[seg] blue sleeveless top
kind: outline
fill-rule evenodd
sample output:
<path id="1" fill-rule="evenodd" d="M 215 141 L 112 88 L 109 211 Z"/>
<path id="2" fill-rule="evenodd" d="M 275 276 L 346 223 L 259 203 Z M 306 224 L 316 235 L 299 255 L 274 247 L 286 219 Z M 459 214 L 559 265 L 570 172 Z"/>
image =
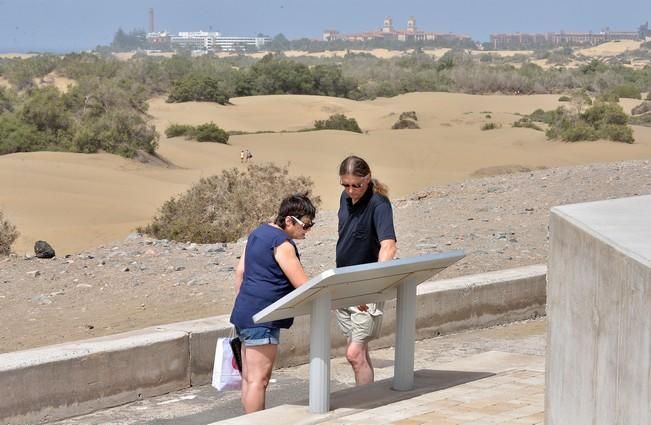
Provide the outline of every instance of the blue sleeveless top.
<path id="1" fill-rule="evenodd" d="M 274 257 L 274 249 L 288 240 L 294 247 L 298 258 L 299 254 L 295 244 L 284 231 L 268 224 L 262 224 L 250 233 L 245 250 L 244 277 L 231 314 L 230 322 L 240 329 L 259 326 L 274 328 L 289 328 L 293 323 L 293 318 L 255 324 L 252 320 L 252 316 L 289 293 L 294 289 L 277 262 Z"/>

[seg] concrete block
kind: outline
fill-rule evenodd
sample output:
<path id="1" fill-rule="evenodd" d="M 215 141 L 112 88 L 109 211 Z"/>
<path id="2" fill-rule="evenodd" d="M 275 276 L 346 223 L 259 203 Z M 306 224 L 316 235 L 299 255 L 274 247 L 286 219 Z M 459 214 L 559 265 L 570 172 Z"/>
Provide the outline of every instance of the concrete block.
<path id="1" fill-rule="evenodd" d="M 550 221 L 551 239 L 551 251 L 549 261 L 546 388 L 545 407 L 545 424 L 552 425 L 571 423 L 646 425 L 651 422 L 651 301 L 651 196 L 644 196 L 556 207 L 552 209 Z"/>
<path id="2" fill-rule="evenodd" d="M 150 328 L 118 335 L 4 354 L 0 354 L 0 423 L 22 424 L 47 422 L 170 392 L 189 386 L 190 369 L 188 360 L 189 344 L 187 333 L 155 330 Z"/>

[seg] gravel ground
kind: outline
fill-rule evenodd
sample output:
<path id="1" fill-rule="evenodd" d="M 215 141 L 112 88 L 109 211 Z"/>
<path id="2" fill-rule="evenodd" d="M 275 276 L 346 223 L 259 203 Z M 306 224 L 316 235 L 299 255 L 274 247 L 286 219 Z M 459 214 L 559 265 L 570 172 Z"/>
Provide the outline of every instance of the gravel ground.
<path id="1" fill-rule="evenodd" d="M 233 271 L 245 243 L 202 245 L 155 240 L 135 234 L 125 240 L 91 250 L 46 260 L 32 258 L 8 257 L 0 260 L 0 353 L 121 332 L 153 325 L 229 313 L 233 299 Z M 649 160 L 642 160 L 549 169 L 480 178 L 432 187 L 404 199 L 393 199 L 400 257 L 464 248 L 467 257 L 440 274 L 440 279 L 547 262 L 549 209 L 557 205 L 647 194 L 651 194 L 651 166 Z M 310 276 L 333 267 L 336 238 L 336 211 L 322 211 L 317 217 L 317 224 L 306 240 L 298 243 L 304 265 Z"/>

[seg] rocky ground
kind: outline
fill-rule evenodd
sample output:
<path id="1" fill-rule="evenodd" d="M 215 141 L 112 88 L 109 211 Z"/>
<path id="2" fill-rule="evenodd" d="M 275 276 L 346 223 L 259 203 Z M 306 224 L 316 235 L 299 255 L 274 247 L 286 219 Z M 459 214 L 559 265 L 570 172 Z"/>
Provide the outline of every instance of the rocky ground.
<path id="1" fill-rule="evenodd" d="M 156 240 L 134 234 L 123 241 L 70 255 L 61 255 L 50 260 L 16 257 L 0 258 L 0 353 L 126 331 L 152 325 L 229 313 L 233 299 L 233 271 L 244 245 L 243 241 L 230 244 L 202 245 Z M 651 194 L 651 164 L 645 160 L 540 170 L 468 180 L 429 188 L 406 199 L 393 199 L 400 257 L 457 249 L 465 250 L 466 258 L 442 273 L 439 279 L 547 262 L 549 209 L 556 205 L 629 196 Z M 318 214 L 317 223 L 307 240 L 298 242 L 304 264 L 310 276 L 333 267 L 336 238 L 336 211 L 325 211 Z"/>

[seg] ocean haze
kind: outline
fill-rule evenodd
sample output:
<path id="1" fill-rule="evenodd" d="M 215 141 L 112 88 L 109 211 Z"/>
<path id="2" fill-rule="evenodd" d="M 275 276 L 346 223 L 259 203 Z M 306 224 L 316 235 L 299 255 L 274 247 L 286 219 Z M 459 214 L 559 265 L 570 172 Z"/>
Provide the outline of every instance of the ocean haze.
<path id="1" fill-rule="evenodd" d="M 651 2 L 639 0 L 626 0 L 615 3 L 605 0 L 573 0 L 569 1 L 553 0 L 537 3 L 509 0 L 428 1 L 422 0 L 405 0 L 401 1 L 375 0 L 317 2 L 310 0 L 253 0 L 246 2 L 203 0 L 160 0 L 147 2 L 139 0 L 115 0 L 108 2 L 81 0 L 0 0 L 0 52 L 52 51 L 59 52 L 83 50 L 109 44 L 118 28 L 128 31 L 135 29 L 148 30 L 148 9 L 154 7 L 156 30 L 181 31 L 212 30 L 227 35 L 253 35 L 260 33 L 273 36 L 281 32 L 289 38 L 320 38 L 323 30 L 332 28 L 344 32 L 359 32 L 379 29 L 385 16 L 392 16 L 395 28 L 404 28 L 409 15 L 416 18 L 418 28 L 429 31 L 464 33 L 479 41 L 488 41 L 490 32 L 599 31 L 606 27 L 615 30 L 632 31 L 651 18 Z"/>

